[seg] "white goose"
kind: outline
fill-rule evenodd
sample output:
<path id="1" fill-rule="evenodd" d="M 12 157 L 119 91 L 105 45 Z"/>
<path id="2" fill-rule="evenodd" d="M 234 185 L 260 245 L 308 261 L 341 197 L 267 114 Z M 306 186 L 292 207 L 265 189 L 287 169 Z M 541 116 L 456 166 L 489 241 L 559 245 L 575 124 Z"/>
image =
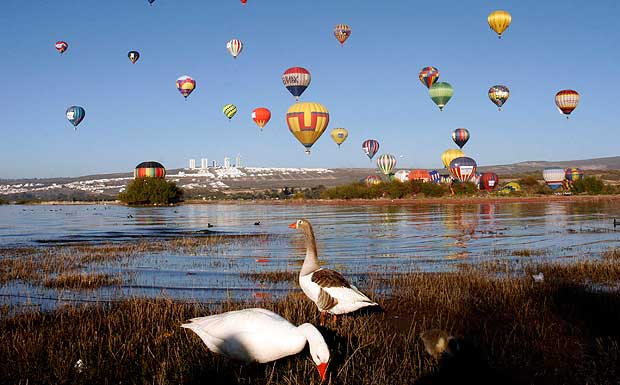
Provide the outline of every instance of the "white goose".
<path id="1" fill-rule="evenodd" d="M 317 306 L 321 314 L 321 324 L 324 324 L 324 318 L 326 313 L 332 314 L 335 322 L 337 315 L 353 312 L 361 308 L 369 306 L 378 306 L 378 305 L 352 285 L 339 273 L 333 270 L 320 268 L 318 260 L 316 243 L 312 227 L 309 221 L 305 219 L 300 219 L 288 226 L 291 228 L 302 230 L 305 236 L 306 248 L 306 256 L 299 275 L 299 283 L 302 290 Z"/>
<path id="2" fill-rule="evenodd" d="M 279 315 L 266 309 L 252 308 L 191 319 L 189 323 L 180 326 L 192 330 L 198 335 L 211 351 L 246 363 L 253 362 L 265 363 L 301 352 L 308 341 L 311 358 L 316 365 L 322 381 L 325 381 L 330 354 L 328 347 L 321 333 L 311 324 L 305 323 L 297 327 Z"/>

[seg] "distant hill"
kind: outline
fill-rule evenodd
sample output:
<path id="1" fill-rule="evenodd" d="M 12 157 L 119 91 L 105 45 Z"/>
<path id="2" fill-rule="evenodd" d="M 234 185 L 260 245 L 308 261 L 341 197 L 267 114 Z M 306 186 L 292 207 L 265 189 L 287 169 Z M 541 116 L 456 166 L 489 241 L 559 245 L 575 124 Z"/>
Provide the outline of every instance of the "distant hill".
<path id="1" fill-rule="evenodd" d="M 585 171 L 590 170 L 604 171 L 615 170 L 620 170 L 620 156 L 615 157 L 610 157 L 580 160 L 558 161 L 528 161 L 505 165 L 486 166 L 481 168 L 483 171 L 490 170 L 499 174 L 515 174 L 539 171 L 547 167 L 563 167 L 561 168 L 576 167 L 580 168 Z"/>

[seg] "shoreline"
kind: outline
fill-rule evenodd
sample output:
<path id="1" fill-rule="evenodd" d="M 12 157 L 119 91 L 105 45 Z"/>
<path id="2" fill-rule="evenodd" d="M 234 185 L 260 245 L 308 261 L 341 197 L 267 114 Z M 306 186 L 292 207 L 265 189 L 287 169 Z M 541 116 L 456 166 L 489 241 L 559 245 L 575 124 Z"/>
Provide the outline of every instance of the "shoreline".
<path id="1" fill-rule="evenodd" d="M 419 198 L 387 199 L 317 199 L 257 200 L 208 200 L 190 199 L 176 205 L 162 206 L 134 206 L 138 207 L 167 207 L 187 205 L 249 205 L 253 204 L 268 205 L 322 205 L 369 206 L 410 205 L 441 204 L 472 204 L 491 203 L 495 204 L 506 203 L 586 202 L 620 201 L 620 195 L 542 195 L 538 196 L 507 197 L 489 196 L 457 197 Z M 69 206 L 94 205 L 126 206 L 119 201 L 35 201 L 22 204 L 12 203 L 8 205 L 20 206 L 39 205 L 43 206 L 48 205 L 54 206 L 63 205 Z"/>

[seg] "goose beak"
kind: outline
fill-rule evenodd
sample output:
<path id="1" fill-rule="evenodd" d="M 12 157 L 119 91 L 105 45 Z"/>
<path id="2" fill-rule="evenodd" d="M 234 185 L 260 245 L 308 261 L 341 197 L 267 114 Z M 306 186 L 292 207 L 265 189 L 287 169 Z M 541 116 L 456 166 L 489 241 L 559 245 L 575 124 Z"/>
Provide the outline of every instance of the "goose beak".
<path id="1" fill-rule="evenodd" d="M 328 364 L 324 362 L 325 363 L 319 363 L 321 364 L 317 365 L 317 368 L 319 372 L 322 382 L 325 382 L 327 369 Z"/>
<path id="2" fill-rule="evenodd" d="M 290 228 L 297 229 L 297 222 L 296 222 L 289 224 L 288 227 Z"/>

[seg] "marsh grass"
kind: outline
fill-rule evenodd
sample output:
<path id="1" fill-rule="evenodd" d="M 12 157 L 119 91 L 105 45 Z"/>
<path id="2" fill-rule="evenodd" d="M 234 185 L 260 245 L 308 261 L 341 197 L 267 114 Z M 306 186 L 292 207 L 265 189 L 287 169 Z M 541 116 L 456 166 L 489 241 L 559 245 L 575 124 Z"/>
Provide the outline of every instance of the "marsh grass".
<path id="1" fill-rule="evenodd" d="M 257 282 L 264 283 L 278 283 L 280 282 L 297 283 L 299 276 L 299 272 L 287 271 L 272 271 L 270 272 L 244 272 L 240 273 L 240 278 L 246 279 Z"/>
<path id="2" fill-rule="evenodd" d="M 535 283 L 526 275 L 500 277 L 470 264 L 453 273 L 402 273 L 389 276 L 369 275 L 361 289 L 382 305 L 383 313 L 345 316 L 321 329 L 331 350 L 328 384 L 369 384 L 382 385 L 455 383 L 532 384 L 616 384 L 620 374 L 617 363 L 620 356 L 620 293 L 593 291 L 581 280 L 596 269 L 610 269 L 603 260 L 592 263 L 593 270 L 576 269 L 560 264 L 550 267 L 560 279 L 547 279 L 542 283 Z M 51 312 L 36 311 L 14 315 L 3 314 L 0 323 L 0 383 L 78 384 L 134 383 L 169 384 L 273 384 L 306 385 L 319 384 L 319 378 L 306 350 L 299 355 L 263 365 L 243 365 L 209 352 L 197 335 L 178 326 L 190 318 L 231 310 L 256 306 L 257 302 L 227 302 L 213 306 L 161 299 L 131 299 L 85 306 L 67 306 Z M 464 365 L 445 365 L 427 355 L 419 338 L 422 331 L 438 327 L 467 341 L 476 353 Z M 297 291 L 280 300 L 263 300 L 259 306 L 275 311 L 296 324 L 307 322 L 318 323 L 318 313 L 314 304 Z M 378 295 L 378 288 L 389 289 L 389 295 Z M 84 365 L 75 367 L 79 359 Z"/>
<path id="3" fill-rule="evenodd" d="M 122 285 L 123 280 L 121 275 L 114 276 L 109 274 L 95 273 L 69 273 L 46 278 L 43 284 L 44 287 L 49 288 L 76 289 L 84 290 L 85 289 L 93 289 L 106 286 Z"/>

